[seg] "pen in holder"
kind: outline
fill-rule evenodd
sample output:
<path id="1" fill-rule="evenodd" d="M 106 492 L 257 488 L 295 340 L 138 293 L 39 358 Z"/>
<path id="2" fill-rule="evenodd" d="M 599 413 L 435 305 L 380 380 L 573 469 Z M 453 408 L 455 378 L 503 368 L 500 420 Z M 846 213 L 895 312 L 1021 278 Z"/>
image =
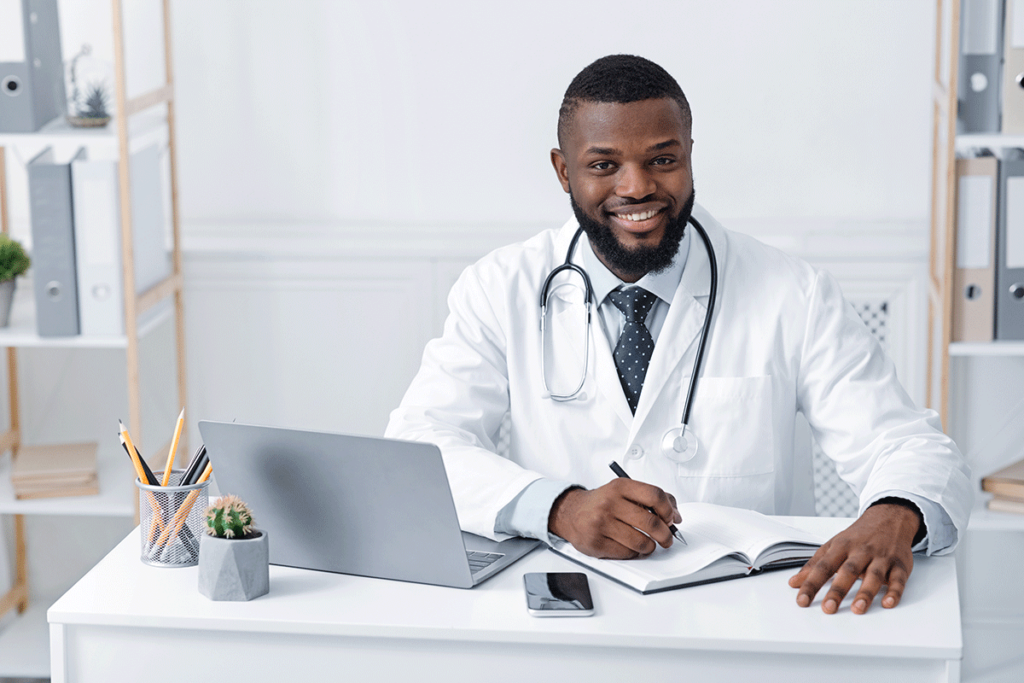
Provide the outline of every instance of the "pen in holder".
<path id="1" fill-rule="evenodd" d="M 135 482 L 139 490 L 141 554 L 141 560 L 147 564 L 166 567 L 179 567 L 192 566 L 198 563 L 200 536 L 203 532 L 203 515 L 208 503 L 208 492 L 209 480 L 190 485 L 178 485 L 182 477 L 183 471 L 172 470 L 167 486 L 143 484 L 138 478 Z"/>

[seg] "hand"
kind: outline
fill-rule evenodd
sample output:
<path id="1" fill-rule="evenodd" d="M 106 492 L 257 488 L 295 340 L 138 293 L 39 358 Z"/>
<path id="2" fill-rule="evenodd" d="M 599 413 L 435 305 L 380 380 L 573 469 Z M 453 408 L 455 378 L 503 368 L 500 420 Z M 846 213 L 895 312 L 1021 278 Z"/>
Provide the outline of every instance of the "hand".
<path id="1" fill-rule="evenodd" d="M 665 548 L 672 546 L 673 538 L 667 524 L 681 522 L 674 497 L 657 487 L 630 479 L 617 478 L 595 490 L 571 489 L 556 500 L 549 517 L 549 530 L 569 542 L 582 553 L 600 558 L 625 559 L 647 556 L 656 549 L 655 542 Z"/>
<path id="2" fill-rule="evenodd" d="M 799 589 L 797 604 L 802 607 L 809 606 L 820 588 L 834 575 L 832 584 L 822 603 L 822 610 L 828 614 L 834 614 L 857 579 L 862 578 L 860 589 L 853 600 L 851 611 L 856 614 L 865 614 L 882 585 L 888 585 L 888 590 L 881 603 L 884 608 L 892 608 L 898 605 L 913 567 L 912 543 L 921 522 L 914 511 L 898 505 L 880 504 L 868 508 L 851 526 L 825 543 L 798 573 L 789 579 L 789 586 Z"/>

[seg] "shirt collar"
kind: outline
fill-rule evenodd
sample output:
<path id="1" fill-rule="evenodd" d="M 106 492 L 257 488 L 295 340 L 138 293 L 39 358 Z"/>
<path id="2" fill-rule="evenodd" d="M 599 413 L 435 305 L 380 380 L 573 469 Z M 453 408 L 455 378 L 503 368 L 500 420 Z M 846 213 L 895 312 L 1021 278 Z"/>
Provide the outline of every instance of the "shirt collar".
<path id="1" fill-rule="evenodd" d="M 590 277 L 596 303 L 599 307 L 611 291 L 623 286 L 639 286 L 652 293 L 670 305 L 680 282 L 689 251 L 691 230 L 687 228 L 672 263 L 667 269 L 657 273 L 648 273 L 635 283 L 625 283 L 609 270 L 597 257 L 592 248 L 588 239 L 581 240 L 580 248 L 583 265 Z"/>

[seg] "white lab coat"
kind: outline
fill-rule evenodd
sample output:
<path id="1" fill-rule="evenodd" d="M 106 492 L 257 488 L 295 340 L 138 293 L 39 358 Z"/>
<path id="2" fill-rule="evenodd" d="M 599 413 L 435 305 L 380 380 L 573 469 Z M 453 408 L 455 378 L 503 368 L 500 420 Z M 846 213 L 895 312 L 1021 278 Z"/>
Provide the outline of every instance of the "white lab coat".
<path id="1" fill-rule="evenodd" d="M 550 271 L 563 262 L 576 222 L 491 253 L 464 271 L 449 295 L 450 314 L 441 337 L 427 344 L 421 367 L 386 430 L 389 437 L 433 442 L 442 452 L 462 528 L 493 538 L 496 514 L 531 482 L 543 476 L 598 487 L 613 478 L 608 463 L 617 459 L 633 478 L 660 486 L 681 501 L 704 501 L 753 509 L 768 514 L 789 514 L 809 492 L 795 490 L 801 472 L 810 472 L 809 449 L 793 449 L 796 412 L 803 411 L 821 448 L 835 460 L 839 473 L 859 493 L 861 511 L 888 489 L 910 492 L 942 505 L 962 537 L 972 500 L 968 469 L 954 443 L 941 432 L 936 412 L 916 408 L 898 382 L 892 363 L 850 306 L 831 275 L 742 234 L 727 231 L 698 204 L 693 213 L 707 231 L 718 257 L 719 290 L 702 374 L 697 386 L 690 423 L 700 442 L 697 457 L 680 465 L 661 455 L 663 432 L 679 423 L 709 294 L 710 266 L 704 242 L 694 234 L 681 280 L 655 347 L 635 416 L 630 414 L 608 342 L 595 315 L 589 340 L 589 369 L 579 398 L 559 403 L 545 396 L 540 367 L 539 289 Z M 583 374 L 583 295 L 577 287 L 560 287 L 550 295 L 546 348 L 549 385 L 555 393 L 569 393 Z M 511 411 L 511 439 L 507 458 L 495 453 L 501 420 Z"/>

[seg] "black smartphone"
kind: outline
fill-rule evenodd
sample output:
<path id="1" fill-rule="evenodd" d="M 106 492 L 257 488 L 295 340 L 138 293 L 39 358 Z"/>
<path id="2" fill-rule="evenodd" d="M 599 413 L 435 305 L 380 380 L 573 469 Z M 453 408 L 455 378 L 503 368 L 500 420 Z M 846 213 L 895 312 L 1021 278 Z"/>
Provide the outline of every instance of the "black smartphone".
<path id="1" fill-rule="evenodd" d="M 591 616 L 594 612 L 594 606 L 586 574 L 574 572 L 540 573 L 524 573 L 524 582 L 528 611 L 532 616 Z"/>

